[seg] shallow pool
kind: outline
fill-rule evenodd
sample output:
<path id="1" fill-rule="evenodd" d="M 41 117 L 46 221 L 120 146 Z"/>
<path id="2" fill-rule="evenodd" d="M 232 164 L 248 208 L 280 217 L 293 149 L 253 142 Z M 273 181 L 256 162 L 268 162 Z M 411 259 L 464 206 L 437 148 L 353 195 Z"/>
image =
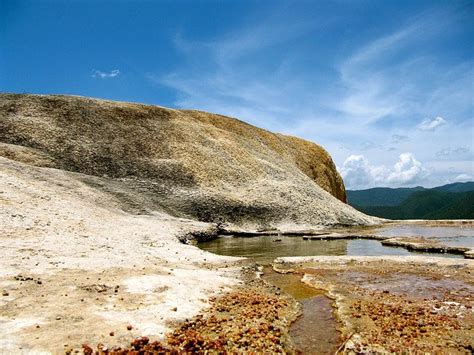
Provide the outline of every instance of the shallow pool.
<path id="1" fill-rule="evenodd" d="M 420 253 L 410 252 L 403 248 L 390 247 L 381 245 L 378 240 L 358 239 L 320 240 L 304 240 L 299 236 L 269 236 L 241 237 L 223 236 L 211 241 L 198 243 L 198 246 L 202 249 L 217 254 L 222 255 L 248 257 L 260 264 L 265 265 L 271 264 L 275 258 L 285 256 L 305 256 L 328 255 L 336 256 L 340 255 L 363 256 L 398 255 L 420 255 Z M 440 254 L 422 253 L 429 256 L 462 257 L 450 254 Z"/>
<path id="2" fill-rule="evenodd" d="M 388 225 L 375 230 L 376 234 L 378 235 L 390 237 L 409 236 L 416 236 L 438 241 L 443 244 L 449 246 L 465 247 L 474 248 L 474 226 L 470 225 L 453 226 L 433 225 L 400 224 L 402 225 L 395 224 L 397 225 Z"/>

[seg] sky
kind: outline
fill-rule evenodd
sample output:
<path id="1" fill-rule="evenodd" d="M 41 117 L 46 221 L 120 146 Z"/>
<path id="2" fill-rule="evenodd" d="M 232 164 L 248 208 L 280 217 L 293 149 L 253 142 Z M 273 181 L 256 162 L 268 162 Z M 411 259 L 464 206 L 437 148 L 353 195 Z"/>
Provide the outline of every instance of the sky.
<path id="1" fill-rule="evenodd" d="M 204 1 L 194 0 L 158 1 L 0 0 L 0 92 L 48 94 L 68 94 L 144 103 L 176 108 L 190 108 L 227 115 L 275 132 L 297 136 L 320 144 L 331 154 L 348 188 L 431 186 L 474 180 L 474 1 L 390 1 L 322 1 L 238 0 Z"/>

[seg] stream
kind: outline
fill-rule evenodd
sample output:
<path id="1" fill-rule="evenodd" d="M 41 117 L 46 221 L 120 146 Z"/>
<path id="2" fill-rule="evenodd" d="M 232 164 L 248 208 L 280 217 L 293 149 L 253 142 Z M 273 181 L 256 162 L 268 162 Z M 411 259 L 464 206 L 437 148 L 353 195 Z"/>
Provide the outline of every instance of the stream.
<path id="1" fill-rule="evenodd" d="M 302 314 L 291 326 L 290 331 L 290 335 L 295 346 L 298 352 L 305 354 L 334 354 L 340 343 L 340 335 L 338 329 L 338 323 L 333 311 L 332 302 L 323 291 L 314 288 L 301 282 L 301 275 L 289 274 L 281 274 L 274 271 L 271 266 L 266 266 L 264 269 L 263 279 L 295 298 L 302 306 Z"/>

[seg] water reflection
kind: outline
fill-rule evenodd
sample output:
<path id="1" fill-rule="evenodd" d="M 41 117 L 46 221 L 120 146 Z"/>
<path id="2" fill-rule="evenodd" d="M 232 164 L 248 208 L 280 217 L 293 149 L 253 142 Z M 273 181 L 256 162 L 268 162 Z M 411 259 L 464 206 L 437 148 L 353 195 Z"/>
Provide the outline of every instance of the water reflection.
<path id="1" fill-rule="evenodd" d="M 199 243 L 198 246 L 202 249 L 216 254 L 223 255 L 247 257 L 263 265 L 271 264 L 275 258 L 285 256 L 306 256 L 329 255 L 335 256 L 340 255 L 363 256 L 398 255 L 413 255 L 417 253 L 410 252 L 403 248 L 399 248 L 389 247 L 381 245 L 379 241 L 374 240 L 360 239 L 349 240 L 345 239 L 333 240 L 304 240 L 300 237 L 277 236 L 239 237 L 224 236 L 211 241 Z M 444 254 L 425 254 L 423 255 L 442 256 Z"/>
<path id="2" fill-rule="evenodd" d="M 240 237 L 224 236 L 208 242 L 204 242 L 197 244 L 200 248 L 219 255 L 241 256 L 250 258 L 263 265 L 270 264 L 275 258 L 283 256 L 299 256 L 322 255 L 346 255 L 348 246 L 351 241 L 346 240 L 324 241 L 316 241 L 304 240 L 300 237 L 292 237 L 284 236 L 278 237 L 274 236 Z"/>
<path id="3" fill-rule="evenodd" d="M 453 246 L 474 248 L 474 227 L 471 225 L 455 226 L 457 227 L 449 226 L 423 225 L 409 224 L 401 225 L 389 225 L 376 230 L 376 234 L 389 237 L 410 236 L 417 236 L 435 240 L 447 246 Z"/>

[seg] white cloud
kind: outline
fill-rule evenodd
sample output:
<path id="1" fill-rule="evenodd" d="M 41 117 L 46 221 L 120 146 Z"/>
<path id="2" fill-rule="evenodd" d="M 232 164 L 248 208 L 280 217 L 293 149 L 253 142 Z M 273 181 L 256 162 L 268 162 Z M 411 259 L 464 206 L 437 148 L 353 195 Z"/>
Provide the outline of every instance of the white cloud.
<path id="1" fill-rule="evenodd" d="M 415 184 L 423 180 L 429 175 L 429 171 L 414 157 L 412 153 L 404 153 L 399 155 L 399 160 L 391 167 L 387 167 L 383 165 L 377 166 L 372 166 L 367 159 L 362 155 L 351 155 L 345 161 L 342 168 L 340 168 L 340 172 L 344 180 L 346 187 L 350 189 L 356 189 L 367 188 L 377 186 L 399 186 Z"/>
<path id="2" fill-rule="evenodd" d="M 437 129 L 439 127 L 447 123 L 445 119 L 439 116 L 433 119 L 426 119 L 421 122 L 418 126 L 419 129 L 425 131 L 433 131 Z"/>
<path id="3" fill-rule="evenodd" d="M 380 179 L 380 175 L 386 175 L 384 168 L 380 168 L 374 167 L 370 165 L 368 159 L 361 155 L 350 155 L 344 162 L 343 167 L 339 170 L 344 180 L 345 184 L 347 188 L 362 188 L 372 186 Z"/>
<path id="4" fill-rule="evenodd" d="M 417 159 L 410 153 L 404 153 L 399 156 L 399 160 L 394 166 L 392 171 L 386 179 L 388 183 L 402 184 L 411 183 L 418 181 L 422 178 L 426 177 L 427 171 Z"/>
<path id="5" fill-rule="evenodd" d="M 98 70 L 94 70 L 92 76 L 94 78 L 98 78 L 102 79 L 113 78 L 117 77 L 120 73 L 120 70 L 116 69 L 114 69 L 109 72 L 105 72 Z"/>
<path id="6" fill-rule="evenodd" d="M 463 182 L 474 181 L 474 177 L 472 175 L 466 174 L 462 173 L 464 174 L 460 174 L 453 179 L 454 182 Z"/>

